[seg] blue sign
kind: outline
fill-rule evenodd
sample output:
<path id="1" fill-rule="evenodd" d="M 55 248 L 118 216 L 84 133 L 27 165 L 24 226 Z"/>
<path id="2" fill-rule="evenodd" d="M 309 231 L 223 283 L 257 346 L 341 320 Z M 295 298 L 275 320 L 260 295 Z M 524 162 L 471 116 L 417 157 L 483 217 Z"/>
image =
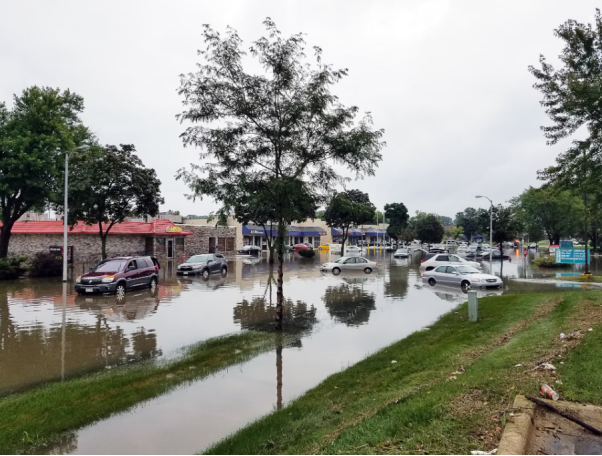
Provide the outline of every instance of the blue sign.
<path id="1" fill-rule="evenodd" d="M 555 250 L 555 263 L 572 264 L 585 264 L 585 249 L 565 249 L 559 248 Z M 591 263 L 591 252 L 589 252 L 588 257 L 588 264 Z"/>
<path id="2" fill-rule="evenodd" d="M 569 240 L 563 240 L 565 241 L 560 241 L 560 243 L 559 245 L 561 249 L 573 249 L 573 242 Z"/>
<path id="3" fill-rule="evenodd" d="M 475 236 L 475 241 L 478 243 L 482 243 L 483 241 L 483 237 L 479 235 Z"/>

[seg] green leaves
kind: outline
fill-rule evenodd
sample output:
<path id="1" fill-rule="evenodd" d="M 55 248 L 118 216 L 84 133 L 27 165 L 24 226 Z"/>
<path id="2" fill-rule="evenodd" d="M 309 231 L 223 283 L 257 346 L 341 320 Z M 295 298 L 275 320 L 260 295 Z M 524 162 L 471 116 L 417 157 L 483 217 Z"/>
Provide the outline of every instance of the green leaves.
<path id="1" fill-rule="evenodd" d="M 406 206 L 402 203 L 391 203 L 384 206 L 385 212 L 384 214 L 389 223 L 387 228 L 387 232 L 392 238 L 397 239 L 401 237 L 403 229 L 408 225 L 409 215 Z"/>

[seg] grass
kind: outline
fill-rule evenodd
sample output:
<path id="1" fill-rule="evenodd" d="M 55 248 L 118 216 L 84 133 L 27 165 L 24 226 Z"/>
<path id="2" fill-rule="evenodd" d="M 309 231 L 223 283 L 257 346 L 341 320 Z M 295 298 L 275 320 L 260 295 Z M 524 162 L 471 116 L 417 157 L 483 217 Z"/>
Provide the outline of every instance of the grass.
<path id="1" fill-rule="evenodd" d="M 537 394 L 541 383 L 548 382 L 564 398 L 602 404 L 602 365 L 599 361 L 602 353 L 602 291 L 585 291 L 556 294 L 516 295 L 482 298 L 479 303 L 480 320 L 476 323 L 467 322 L 467 304 L 444 316 L 427 330 L 417 332 L 343 371 L 332 376 L 284 408 L 270 414 L 213 446 L 207 452 L 216 454 L 369 453 L 469 454 L 470 450 L 490 450 L 497 447 L 516 394 Z M 541 360 L 557 365 L 557 372 L 541 369 Z M 570 336 L 563 339 L 558 338 L 562 331 Z M 561 377 L 563 384 L 554 383 Z"/>
<path id="2" fill-rule="evenodd" d="M 559 277 L 555 279 L 560 280 L 569 281 L 573 282 L 590 283 L 594 282 L 595 283 L 602 283 L 602 276 L 594 276 L 593 275 L 591 279 L 586 278 L 582 278 L 579 276 L 576 276 L 572 277 Z"/>
<path id="3" fill-rule="evenodd" d="M 549 256 L 544 256 L 537 258 L 533 259 L 533 264 L 538 267 L 543 268 L 558 269 L 562 269 L 571 268 L 573 264 L 561 263 L 555 263 L 555 256 L 547 255 Z"/>
<path id="4" fill-rule="evenodd" d="M 87 375 L 63 382 L 51 384 L 0 399 L 0 448 L 2 454 L 30 452 L 59 441 L 66 433 L 129 408 L 166 392 L 181 384 L 202 378 L 234 364 L 241 363 L 274 346 L 276 336 L 267 333 L 246 332 L 212 339 L 182 350 L 181 356 L 172 361 L 149 361 L 135 365 L 121 367 L 95 374 Z"/>

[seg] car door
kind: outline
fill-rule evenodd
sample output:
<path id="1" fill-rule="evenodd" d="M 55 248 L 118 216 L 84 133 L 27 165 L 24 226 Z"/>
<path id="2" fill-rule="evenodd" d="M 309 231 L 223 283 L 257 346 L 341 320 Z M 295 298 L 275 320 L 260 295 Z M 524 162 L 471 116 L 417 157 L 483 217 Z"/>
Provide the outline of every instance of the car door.
<path id="1" fill-rule="evenodd" d="M 360 257 L 356 258 L 356 268 L 357 270 L 361 270 L 365 269 L 368 265 L 368 261 L 364 258 L 363 257 Z"/>
<path id="2" fill-rule="evenodd" d="M 139 281 L 139 277 L 138 276 L 140 271 L 138 271 L 137 264 L 136 260 L 130 260 L 127 265 L 124 273 L 124 277 L 126 281 L 126 289 L 131 289 L 136 287 Z"/>
<path id="3" fill-rule="evenodd" d="M 439 266 L 438 268 L 434 269 L 432 273 L 431 273 L 433 278 L 434 278 L 437 283 L 446 283 L 447 276 L 446 272 L 447 266 Z"/>
<path id="4" fill-rule="evenodd" d="M 454 266 L 447 266 L 446 271 L 447 280 L 449 284 L 458 285 L 460 284 L 462 279 L 460 275 Z"/>
<path id="5" fill-rule="evenodd" d="M 352 258 L 348 258 L 342 266 L 343 269 L 348 270 L 352 270 L 356 268 L 356 258 L 354 257 Z"/>

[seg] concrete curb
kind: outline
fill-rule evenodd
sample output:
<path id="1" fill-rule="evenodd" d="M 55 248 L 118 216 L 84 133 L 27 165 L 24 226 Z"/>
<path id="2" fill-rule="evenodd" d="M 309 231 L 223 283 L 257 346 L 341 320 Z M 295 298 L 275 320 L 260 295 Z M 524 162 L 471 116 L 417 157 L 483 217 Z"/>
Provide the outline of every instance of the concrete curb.
<path id="1" fill-rule="evenodd" d="M 534 425 L 533 420 L 535 408 L 535 404 L 528 400 L 523 395 L 517 395 L 513 405 L 515 415 L 507 422 L 504 432 L 497 451 L 497 455 L 524 455 L 526 453 L 533 429 Z"/>

